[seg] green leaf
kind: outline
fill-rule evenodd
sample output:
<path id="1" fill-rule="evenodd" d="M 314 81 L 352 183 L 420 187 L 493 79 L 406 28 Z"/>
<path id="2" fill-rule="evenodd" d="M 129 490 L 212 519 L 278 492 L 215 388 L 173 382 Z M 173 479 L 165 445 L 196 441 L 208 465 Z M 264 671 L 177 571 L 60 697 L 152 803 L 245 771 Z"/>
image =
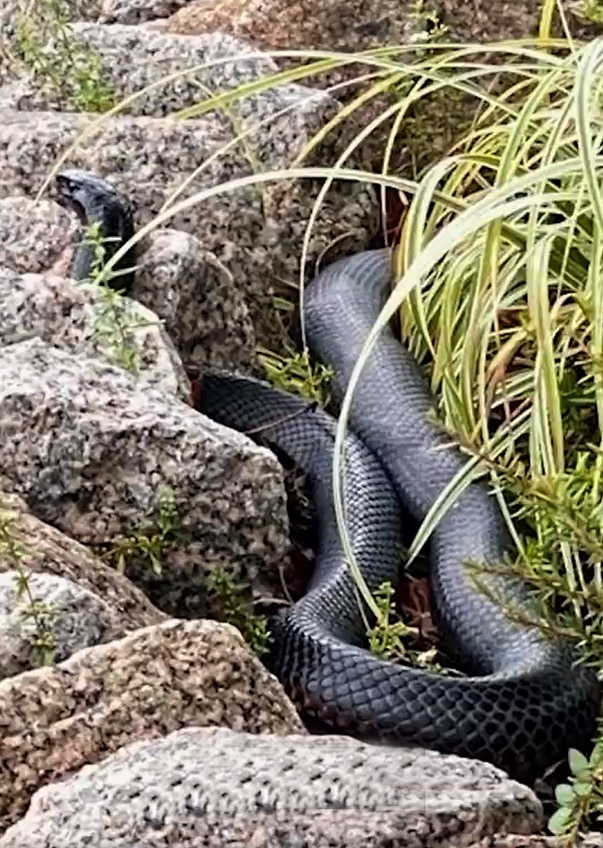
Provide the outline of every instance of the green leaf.
<path id="1" fill-rule="evenodd" d="M 558 804 L 562 806 L 569 806 L 573 803 L 574 797 L 573 787 L 565 783 L 557 786 L 555 790 L 555 797 Z"/>
<path id="2" fill-rule="evenodd" d="M 590 795 L 592 790 L 592 786 L 590 782 L 581 781 L 577 781 L 573 786 L 573 791 L 574 795 L 580 798 L 584 798 Z"/>
<path id="3" fill-rule="evenodd" d="M 566 807 L 562 807 L 555 812 L 548 821 L 548 827 L 551 833 L 555 835 L 561 835 L 565 833 L 570 829 L 572 821 L 572 812 L 570 808 Z"/>
<path id="4" fill-rule="evenodd" d="M 576 775 L 589 771 L 589 763 L 586 757 L 582 753 L 575 749 L 570 749 L 569 754 L 569 762 L 570 768 L 573 774 Z"/>

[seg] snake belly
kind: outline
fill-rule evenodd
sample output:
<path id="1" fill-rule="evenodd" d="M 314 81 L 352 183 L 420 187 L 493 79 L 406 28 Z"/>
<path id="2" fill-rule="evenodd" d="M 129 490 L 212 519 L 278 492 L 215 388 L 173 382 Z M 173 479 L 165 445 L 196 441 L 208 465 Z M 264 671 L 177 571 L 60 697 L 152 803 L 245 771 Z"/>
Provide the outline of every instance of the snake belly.
<path id="1" fill-rule="evenodd" d="M 511 622 L 471 581 L 465 562 L 498 562 L 512 546 L 498 504 L 484 482 L 473 482 L 443 517 L 430 539 L 429 558 L 438 622 L 467 677 L 447 676 L 378 659 L 366 649 L 366 626 L 353 577 L 343 551 L 335 519 L 332 490 L 332 470 L 336 421 L 328 413 L 256 379 L 208 369 L 201 380 L 201 411 L 226 426 L 243 432 L 255 430 L 265 442 L 287 454 L 308 473 L 318 516 L 319 542 L 315 572 L 304 597 L 272 619 L 272 648 L 267 664 L 304 710 L 332 724 L 397 743 L 416 744 L 493 763 L 521 781 L 531 782 L 552 764 L 565 759 L 570 746 L 588 752 L 595 730 L 601 695 L 595 673 L 575 662 L 574 647 L 564 640 L 548 641 L 535 629 Z M 420 522 L 465 461 L 458 450 L 448 445 L 429 418 L 434 403 L 415 360 L 387 327 L 381 333 L 355 390 L 347 438 L 344 487 L 347 525 L 355 556 L 370 590 L 397 576 L 404 514 Z M 357 358 L 382 305 L 391 276 L 391 252 L 385 249 L 359 253 L 329 265 L 306 287 L 303 308 L 308 345 L 313 355 L 334 370 L 334 397 L 341 400 Z M 62 202 L 75 208 L 83 223 L 102 221 L 106 235 L 123 238 L 131 228 L 130 208 L 124 200 L 123 220 L 118 215 L 120 199 L 111 186 L 92 174 L 73 170 L 59 175 Z M 530 601 L 523 587 L 509 577 L 487 577 L 505 597 L 528 609 Z M 90 260 L 82 247 L 75 258 L 73 277 L 86 277 Z M 105 188 L 110 216 L 102 207 Z"/>

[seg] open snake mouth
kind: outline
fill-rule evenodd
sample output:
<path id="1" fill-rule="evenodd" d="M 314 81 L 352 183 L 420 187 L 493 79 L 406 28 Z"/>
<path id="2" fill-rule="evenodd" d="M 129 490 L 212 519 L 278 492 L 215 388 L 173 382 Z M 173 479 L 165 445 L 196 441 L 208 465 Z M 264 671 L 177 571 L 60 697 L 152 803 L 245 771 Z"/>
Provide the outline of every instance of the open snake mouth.
<path id="1" fill-rule="evenodd" d="M 81 223 L 86 224 L 86 213 L 83 205 L 76 199 L 75 193 L 79 187 L 71 178 L 63 174 L 58 174 L 56 177 L 57 199 L 57 203 L 64 208 L 70 209 L 75 212 Z"/>

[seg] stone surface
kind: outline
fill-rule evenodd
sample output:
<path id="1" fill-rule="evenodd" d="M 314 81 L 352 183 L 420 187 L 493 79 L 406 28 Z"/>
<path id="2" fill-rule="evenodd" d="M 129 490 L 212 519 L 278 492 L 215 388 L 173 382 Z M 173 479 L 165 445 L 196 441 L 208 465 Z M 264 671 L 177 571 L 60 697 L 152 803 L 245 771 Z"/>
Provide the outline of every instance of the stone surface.
<path id="1" fill-rule="evenodd" d="M 92 284 L 84 284 L 50 274 L 22 274 L 0 267 L 0 346 L 6 346 L 32 338 L 38 338 L 76 354 L 81 353 L 86 356 L 99 356 L 117 365 L 132 365 L 135 374 L 142 377 L 160 391 L 178 396 L 186 401 L 190 398 L 190 386 L 178 354 L 158 317 L 151 310 L 132 299 L 115 295 L 108 301 L 101 288 Z"/>
<path id="2" fill-rule="evenodd" d="M 162 318 L 165 328 L 186 365 L 197 366 L 209 363 L 218 367 L 234 368 L 247 372 L 256 372 L 255 333 L 244 296 L 226 267 L 192 235 L 174 230 L 156 230 L 147 238 L 148 246 L 140 252 L 132 297 L 142 302 Z"/>
<path id="3" fill-rule="evenodd" d="M 3 40 L 5 43 L 14 36 L 18 23 L 27 16 L 31 17 L 33 11 L 39 15 L 41 11 L 38 3 L 32 4 L 31 0 L 2 0 L 0 7 L 0 44 Z M 63 4 L 63 8 L 67 8 L 71 20 L 95 18 L 99 13 L 101 0 L 68 0 L 68 4 Z M 0 81 L 7 66 L 11 64 L 12 55 L 0 50 Z"/>
<path id="4" fill-rule="evenodd" d="M 136 24 L 163 18 L 172 14 L 191 0 L 68 0 L 64 7 L 71 21 L 81 20 L 100 21 L 106 23 L 118 22 L 124 24 Z M 31 0 L 3 0 L 0 10 L 0 35 L 12 35 L 15 21 L 18 15 L 31 10 Z"/>
<path id="5" fill-rule="evenodd" d="M 302 731 L 300 720 L 278 683 L 249 651 L 237 630 L 227 625 L 208 621 L 174 621 L 134 632 L 118 641 L 82 650 L 56 667 L 36 669 L 0 682 L 0 829 L 17 820 L 26 810 L 33 792 L 43 785 L 102 758 L 135 740 L 159 737 L 186 726 L 222 726 L 251 733 L 283 734 Z"/>
<path id="6" fill-rule="evenodd" d="M 93 52 L 101 58 L 112 92 L 118 101 L 150 86 L 154 88 L 124 105 L 122 113 L 160 117 L 199 102 L 209 95 L 234 89 L 275 73 L 279 68 L 272 60 L 247 43 L 218 32 L 191 37 L 172 34 L 141 26 L 103 25 L 87 22 L 72 24 L 71 35 L 75 48 Z M 275 166 L 283 163 L 293 150 L 300 150 L 309 133 L 317 130 L 323 120 L 337 112 L 340 104 L 324 92 L 294 83 L 250 95 L 213 112 L 224 128 L 231 129 L 234 122 L 241 123 L 239 130 L 250 129 L 257 122 L 264 121 L 270 128 L 247 138 L 260 162 Z M 18 107 L 22 110 L 50 108 L 63 109 L 63 103 L 22 73 Z M 164 78 L 179 72 L 180 76 L 170 80 Z M 280 117 L 279 112 L 288 107 L 287 115 Z M 133 54 L 138 61 L 132 63 Z"/>
<path id="7" fill-rule="evenodd" d="M 168 19 L 164 30 L 179 34 L 199 34 L 218 30 L 244 40 L 264 50 L 292 50 L 359 51 L 398 45 L 422 45 L 430 36 L 433 15 L 442 29 L 441 41 L 471 44 L 527 38 L 538 35 L 542 0 L 470 0 L 439 0 L 422 4 L 411 0 L 324 0 L 320 4 L 309 0 L 193 0 Z M 451 87 L 432 98 L 422 98 L 399 128 L 391 162 L 391 172 L 401 167 L 406 175 L 414 176 L 442 156 L 448 155 L 452 147 L 469 128 L 483 102 L 477 98 L 463 95 Z M 391 119 L 375 129 L 359 150 L 368 168 L 381 172 L 383 165 L 383 153 L 392 125 Z M 313 76 L 311 84 L 321 89 L 375 71 L 370 64 L 355 63 L 344 68 Z M 392 94 L 375 97 L 356 110 L 351 119 L 357 129 L 366 127 L 396 101 Z M 603 26 L 579 19 L 573 12 L 580 4 L 565 3 L 564 10 L 573 38 L 591 39 L 603 34 Z M 337 98 L 346 101 L 367 90 L 368 84 L 350 85 L 337 88 Z M 481 54 L 474 52 L 472 59 L 487 67 L 495 62 L 495 57 L 484 50 Z M 422 57 L 408 49 L 400 57 L 402 68 Z M 553 22 L 554 34 L 563 38 L 563 30 L 556 15 Z M 491 88 L 495 83 L 494 73 L 483 77 L 484 88 Z M 299 65 L 300 59 L 278 58 L 279 65 Z"/>
<path id="8" fill-rule="evenodd" d="M 138 24 L 157 19 L 166 18 L 188 4 L 192 0 L 101 0 L 101 7 L 99 20 L 104 23 Z"/>
<path id="9" fill-rule="evenodd" d="M 48 270 L 52 270 L 59 275 L 66 276 L 69 268 L 70 246 L 75 239 L 78 228 L 75 218 L 53 201 L 42 198 L 37 204 L 33 199 L 21 196 L 0 198 L 0 266 L 21 273 L 41 273 Z"/>
<path id="10" fill-rule="evenodd" d="M 84 544 L 113 545 L 143 531 L 158 533 L 162 492 L 171 491 L 176 518 L 173 536 L 162 549 L 159 573 L 142 553 L 126 572 L 160 608 L 173 615 L 204 615 L 207 608 L 207 589 L 204 578 L 221 564 L 235 580 L 250 580 L 254 591 L 263 595 L 272 575 L 275 583 L 289 544 L 283 471 L 274 454 L 242 435 L 219 425 L 178 400 L 161 394 L 151 385 L 103 362 L 50 347 L 37 339 L 5 347 L 0 358 L 0 466 L 10 482 L 10 490 L 22 496 L 35 514 Z"/>
<path id="11" fill-rule="evenodd" d="M 253 736 L 226 729 L 188 729 L 179 730 L 160 740 L 138 742 L 59 785 L 47 786 L 36 795 L 26 817 L 0 840 L 0 848 L 77 848 L 106 846 L 128 848 L 135 844 L 184 848 L 192 845 L 267 848 L 425 848 L 465 846 L 473 839 L 504 829 L 526 834 L 538 828 L 541 818 L 541 806 L 532 792 L 488 765 L 427 752 L 364 745 L 345 737 Z"/>
<path id="12" fill-rule="evenodd" d="M 192 0 L 172 15 L 165 26 L 169 33 L 195 34 L 219 30 L 267 49 L 317 49 L 358 51 L 389 45 L 408 44 L 410 38 L 420 38 L 425 29 L 416 3 L 411 0 L 331 0 L 318 4 L 308 0 Z M 473 0 L 469 3 L 458 0 L 439 0 L 432 4 L 426 4 L 426 12 L 434 12 L 447 30 L 446 37 L 452 41 L 489 41 L 522 38 L 537 34 L 542 0 L 522 0 L 513 4 L 505 0 Z M 592 36 L 597 28 L 589 27 L 583 32 L 570 10 L 566 10 L 576 33 Z"/>
<path id="13" fill-rule="evenodd" d="M 48 659 L 55 662 L 61 662 L 79 650 L 123 636 L 126 630 L 118 614 L 100 597 L 70 581 L 58 576 L 42 573 L 27 575 L 27 591 L 20 592 L 21 579 L 25 572 L 8 571 L 0 575 L 0 679 L 12 676 L 35 667 L 40 663 L 36 640 L 50 638 Z M 36 610 L 36 620 L 31 616 L 32 608 Z"/>
<path id="14" fill-rule="evenodd" d="M 468 847 L 470 848 L 568 848 L 567 840 L 560 837 L 556 837 L 539 834 L 526 835 L 508 834 L 493 834 Z M 599 833 L 588 833 L 578 838 L 572 848 L 603 848 L 603 835 Z"/>
<path id="15" fill-rule="evenodd" d="M 167 617 L 150 603 L 144 594 L 125 577 L 96 557 L 83 545 L 33 516 L 22 499 L 16 495 L 0 491 L 0 521 L 18 547 L 18 564 L 27 574 L 42 572 L 64 578 L 78 587 L 103 599 L 118 614 L 123 633 L 163 621 Z M 15 568 L 15 558 L 0 546 L 0 574 Z"/>
<path id="16" fill-rule="evenodd" d="M 332 0 L 318 4 L 312 0 L 209 0 L 195 0 L 176 12 L 167 23 L 167 31 L 182 34 L 198 34 L 219 30 L 266 49 L 313 49 L 357 51 L 394 44 L 406 44 L 415 32 L 420 31 L 419 23 L 410 13 L 414 3 L 403 0 Z"/>

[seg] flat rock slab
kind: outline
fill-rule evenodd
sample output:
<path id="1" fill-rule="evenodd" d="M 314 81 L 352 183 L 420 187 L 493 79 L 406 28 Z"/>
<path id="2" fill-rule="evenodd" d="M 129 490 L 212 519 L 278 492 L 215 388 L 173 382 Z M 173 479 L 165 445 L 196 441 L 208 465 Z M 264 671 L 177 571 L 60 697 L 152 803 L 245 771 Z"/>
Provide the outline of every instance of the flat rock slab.
<path id="1" fill-rule="evenodd" d="M 220 564 L 235 581 L 246 580 L 261 595 L 273 578 L 275 585 L 290 544 L 282 467 L 272 452 L 256 445 L 244 435 L 221 426 L 174 397 L 166 396 L 143 380 L 98 359 L 72 354 L 34 339 L 2 348 L 0 359 L 0 467 L 10 483 L 10 490 L 24 498 L 35 515 L 85 544 L 107 547 L 126 542 L 134 534 L 158 532 L 163 493 L 170 493 L 175 524 L 171 542 L 162 547 L 160 569 L 143 556 L 126 571 L 160 608 L 172 615 L 203 614 L 207 607 L 206 577 Z"/>
<path id="2" fill-rule="evenodd" d="M 532 792 L 489 765 L 425 751 L 365 745 L 345 737 L 255 736 L 226 729 L 187 728 L 170 734 L 161 740 L 138 742 L 58 785 L 47 786 L 35 795 L 28 814 L 0 840 L 0 848 L 130 848 L 134 845 L 181 848 L 199 845 L 217 848 L 424 848 L 463 846 L 498 829 L 527 834 L 540 828 L 542 807 Z"/>
<path id="3" fill-rule="evenodd" d="M 33 792 L 44 784 L 78 770 L 87 763 L 95 763 L 132 741 L 157 737 L 186 726 L 223 726 L 254 733 L 284 734 L 303 730 L 299 717 L 277 681 L 250 652 L 236 628 L 210 621 L 173 621 L 139 630 L 115 642 L 82 650 L 59 665 L 33 670 L 0 682 L 0 831 L 25 813 Z M 195 768 L 206 768 L 197 761 Z"/>

